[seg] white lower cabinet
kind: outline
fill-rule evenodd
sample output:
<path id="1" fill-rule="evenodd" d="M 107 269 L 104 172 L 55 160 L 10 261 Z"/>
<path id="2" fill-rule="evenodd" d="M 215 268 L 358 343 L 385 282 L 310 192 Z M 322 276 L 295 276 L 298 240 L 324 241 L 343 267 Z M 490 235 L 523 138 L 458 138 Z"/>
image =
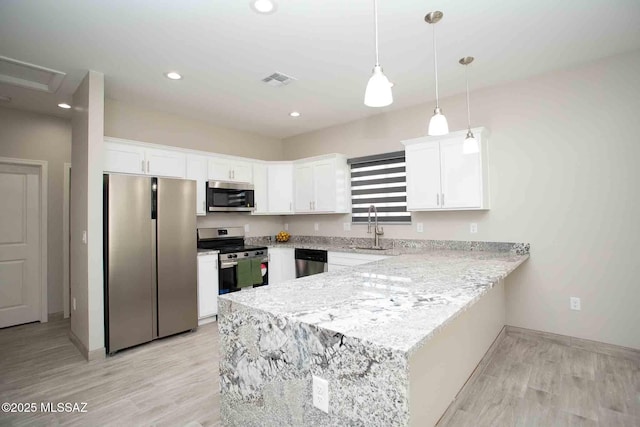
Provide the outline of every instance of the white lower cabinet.
<path id="1" fill-rule="evenodd" d="M 352 253 L 334 252 L 330 251 L 328 254 L 328 270 L 329 272 L 341 270 L 350 267 L 364 264 L 389 258 L 390 256 L 369 254 Z"/>
<path id="2" fill-rule="evenodd" d="M 269 284 L 275 284 L 294 279 L 296 278 L 295 269 L 295 248 L 288 248 L 268 247 L 269 267 Z"/>
<path id="3" fill-rule="evenodd" d="M 203 319 L 217 315 L 217 300 L 219 288 L 218 263 L 218 253 L 211 254 L 199 255 L 197 264 L 198 290 L 198 318 Z"/>

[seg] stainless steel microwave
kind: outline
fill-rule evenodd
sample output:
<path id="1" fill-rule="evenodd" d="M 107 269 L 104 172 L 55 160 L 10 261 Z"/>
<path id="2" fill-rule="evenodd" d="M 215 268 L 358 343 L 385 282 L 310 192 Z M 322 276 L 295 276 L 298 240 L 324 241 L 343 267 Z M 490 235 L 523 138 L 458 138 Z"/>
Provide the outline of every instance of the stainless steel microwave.
<path id="1" fill-rule="evenodd" d="M 251 183 L 237 182 L 213 181 L 208 181 L 207 186 L 207 212 L 251 211 L 255 210 L 255 200 L 254 187 Z"/>

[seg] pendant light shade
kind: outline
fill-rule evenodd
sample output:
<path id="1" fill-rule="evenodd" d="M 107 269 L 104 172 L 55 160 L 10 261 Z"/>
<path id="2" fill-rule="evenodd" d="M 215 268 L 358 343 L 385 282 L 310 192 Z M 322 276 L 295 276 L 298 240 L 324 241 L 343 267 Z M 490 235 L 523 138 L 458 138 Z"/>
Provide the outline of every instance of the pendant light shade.
<path id="1" fill-rule="evenodd" d="M 433 26 L 433 38 L 434 60 L 435 82 L 436 105 L 433 116 L 431 117 L 428 128 L 428 135 L 432 136 L 445 135 L 449 133 L 448 123 L 439 106 L 438 78 L 437 67 L 437 52 L 436 43 L 435 24 L 439 22 L 443 17 L 443 13 L 439 11 L 429 12 L 425 17 L 425 21 Z"/>
<path id="2" fill-rule="evenodd" d="M 376 65 L 373 70 L 373 74 L 369 80 L 366 88 L 364 102 L 368 107 L 382 107 L 390 105 L 393 101 L 391 86 L 390 82 L 384 74 L 380 66 Z"/>
<path id="3" fill-rule="evenodd" d="M 370 107 L 382 107 L 390 105 L 393 101 L 391 86 L 390 82 L 384 74 L 379 62 L 378 41 L 377 0 L 374 0 L 374 18 L 375 40 L 375 49 L 376 61 L 371 78 L 369 80 L 365 91 L 364 104 Z"/>
<path id="4" fill-rule="evenodd" d="M 440 108 L 436 107 L 434 111 L 434 115 L 431 117 L 428 128 L 428 135 L 433 136 L 445 135 L 449 133 L 448 123 L 446 118 L 441 112 Z"/>
<path id="5" fill-rule="evenodd" d="M 469 85 L 468 74 L 468 65 L 474 61 L 474 57 L 464 57 L 459 60 L 460 64 L 465 66 L 466 94 L 467 105 L 468 121 L 468 131 L 465 140 L 463 144 L 463 154 L 471 154 L 479 152 L 479 146 L 478 142 L 475 138 L 471 130 L 470 109 Z"/>

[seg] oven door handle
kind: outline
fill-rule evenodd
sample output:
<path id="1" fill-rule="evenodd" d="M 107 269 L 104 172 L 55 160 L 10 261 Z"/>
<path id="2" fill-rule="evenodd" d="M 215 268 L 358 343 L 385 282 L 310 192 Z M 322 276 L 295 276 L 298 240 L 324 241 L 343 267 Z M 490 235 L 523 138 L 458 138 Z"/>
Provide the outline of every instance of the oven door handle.
<path id="1" fill-rule="evenodd" d="M 220 264 L 220 268 L 223 269 L 230 268 L 236 266 L 237 266 L 237 262 L 221 262 Z"/>

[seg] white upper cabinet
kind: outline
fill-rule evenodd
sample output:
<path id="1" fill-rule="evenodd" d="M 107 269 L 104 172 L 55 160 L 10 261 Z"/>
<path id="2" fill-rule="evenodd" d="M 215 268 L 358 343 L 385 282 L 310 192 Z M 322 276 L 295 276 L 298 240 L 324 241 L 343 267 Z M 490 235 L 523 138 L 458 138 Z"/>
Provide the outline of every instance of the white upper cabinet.
<path id="1" fill-rule="evenodd" d="M 189 154 L 187 155 L 186 170 L 186 178 L 197 181 L 196 202 L 196 211 L 197 215 L 206 215 L 207 211 L 206 206 L 206 191 L 208 172 L 208 157 Z"/>
<path id="2" fill-rule="evenodd" d="M 186 160 L 185 154 L 179 150 L 163 149 L 147 146 L 139 145 L 123 140 L 112 138 L 106 138 L 105 141 L 104 171 L 109 172 L 159 176 L 166 177 L 185 178 Z"/>
<path id="3" fill-rule="evenodd" d="M 253 163 L 253 175 L 254 195 L 255 209 L 251 214 L 264 214 L 269 213 L 268 201 L 269 197 L 267 175 L 268 171 L 268 167 L 266 163 Z"/>
<path id="4" fill-rule="evenodd" d="M 295 213 L 348 213 L 350 209 L 350 191 L 349 168 L 344 157 L 337 154 L 322 157 L 321 158 L 305 159 L 296 162 L 294 169 Z"/>
<path id="5" fill-rule="evenodd" d="M 463 147 L 466 131 L 453 132 L 447 135 L 436 137 L 425 137 L 404 141 L 406 156 L 407 188 L 407 207 L 408 211 L 427 210 L 456 210 L 489 209 L 488 167 L 487 160 L 488 131 L 484 128 L 476 128 L 472 130 L 480 146 L 480 152 L 471 154 L 463 154 Z"/>
<path id="6" fill-rule="evenodd" d="M 186 174 L 186 157 L 184 153 L 170 150 L 152 149 L 146 149 L 147 175 L 184 178 Z"/>
<path id="7" fill-rule="evenodd" d="M 105 140 L 104 165 L 103 170 L 107 172 L 138 174 L 146 174 L 145 148 L 143 147 L 127 143 L 121 143 Z"/>
<path id="8" fill-rule="evenodd" d="M 293 163 L 270 163 L 268 166 L 268 212 L 279 214 L 289 214 L 293 212 Z"/>
<path id="9" fill-rule="evenodd" d="M 242 160 L 222 157 L 209 157 L 209 179 L 212 180 L 232 182 L 245 182 L 252 183 L 253 181 L 252 175 L 253 166 L 251 162 Z"/>

